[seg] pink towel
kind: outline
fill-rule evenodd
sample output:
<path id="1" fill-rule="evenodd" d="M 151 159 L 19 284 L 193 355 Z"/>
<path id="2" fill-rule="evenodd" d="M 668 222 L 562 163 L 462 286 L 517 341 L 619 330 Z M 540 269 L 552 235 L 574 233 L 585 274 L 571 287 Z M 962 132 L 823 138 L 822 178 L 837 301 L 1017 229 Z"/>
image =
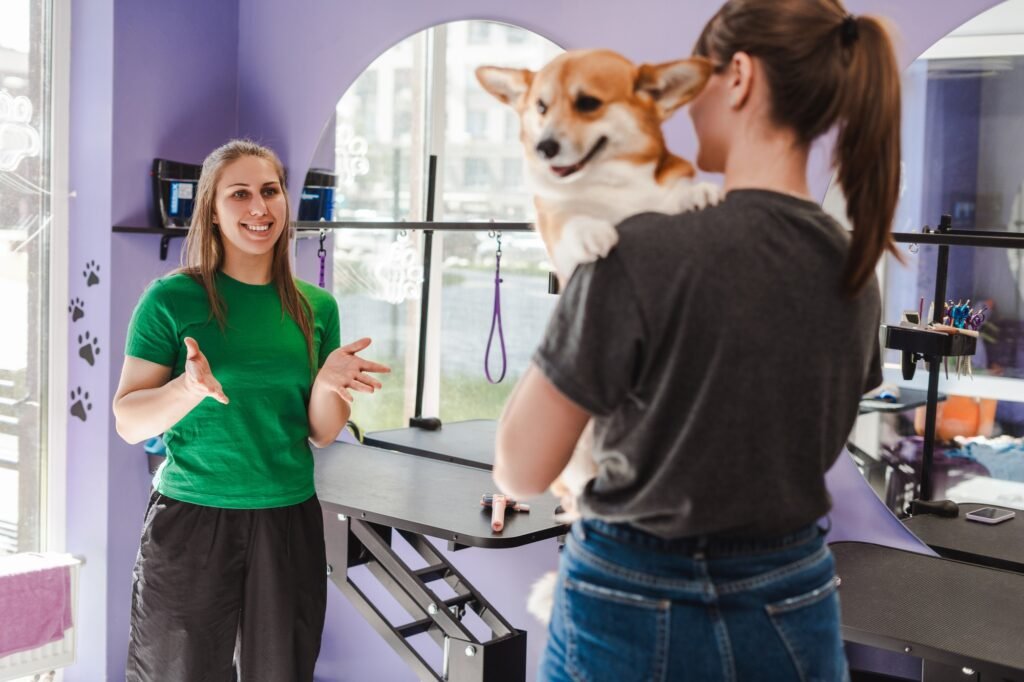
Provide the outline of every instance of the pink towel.
<path id="1" fill-rule="evenodd" d="M 66 565 L 6 574 L 0 571 L 0 657 L 34 648 L 63 639 L 65 631 L 72 625 L 71 609 L 72 605 L 70 567 Z"/>

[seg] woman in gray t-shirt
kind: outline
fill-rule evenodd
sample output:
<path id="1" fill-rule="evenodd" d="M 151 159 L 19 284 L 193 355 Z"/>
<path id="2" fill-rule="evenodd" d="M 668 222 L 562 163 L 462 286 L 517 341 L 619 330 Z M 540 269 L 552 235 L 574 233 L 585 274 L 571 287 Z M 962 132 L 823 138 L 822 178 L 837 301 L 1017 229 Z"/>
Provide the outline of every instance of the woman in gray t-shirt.
<path id="1" fill-rule="evenodd" d="M 542 493 L 564 467 L 585 424 L 593 417 L 597 473 L 578 501 L 582 520 L 574 524 L 562 561 L 542 679 L 845 679 L 846 667 L 839 631 L 839 606 L 832 558 L 815 523 L 831 506 L 823 481 L 853 424 L 861 392 L 881 382 L 877 337 L 880 304 L 874 266 L 892 243 L 889 234 L 898 194 L 900 99 L 899 72 L 889 37 L 877 18 L 850 16 L 838 1 L 729 0 L 707 24 L 694 51 L 715 65 L 710 81 L 689 108 L 700 143 L 697 163 L 704 171 L 724 173 L 726 198 L 719 206 L 680 216 L 641 215 L 621 224 L 619 244 L 606 259 L 579 268 L 567 285 L 533 363 L 510 398 L 499 426 L 494 478 L 502 490 L 517 498 Z M 830 219 L 812 199 L 806 177 L 811 141 L 837 126 L 836 159 L 853 235 Z"/>

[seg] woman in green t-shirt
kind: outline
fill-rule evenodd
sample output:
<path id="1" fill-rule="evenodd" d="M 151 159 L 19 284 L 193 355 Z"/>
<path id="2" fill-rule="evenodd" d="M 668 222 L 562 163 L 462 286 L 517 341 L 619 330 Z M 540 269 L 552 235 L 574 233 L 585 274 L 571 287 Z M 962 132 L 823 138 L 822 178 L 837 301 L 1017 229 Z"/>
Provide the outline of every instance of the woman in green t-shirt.
<path id="1" fill-rule="evenodd" d="M 287 229 L 290 212 L 282 164 L 272 151 L 249 141 L 234 140 L 212 152 L 203 164 L 188 241 L 186 266 L 152 283 L 142 295 L 128 330 L 124 366 L 113 406 L 118 434 L 133 444 L 163 432 L 168 456 L 155 477 L 134 573 L 127 680 L 235 680 L 235 665 L 243 679 L 254 673 L 262 679 L 311 680 L 319 649 L 326 604 L 326 567 L 321 510 L 314 491 L 311 443 L 322 448 L 333 442 L 349 417 L 353 391 L 371 393 L 382 385 L 368 373 L 389 372 L 387 367 L 358 357 L 370 338 L 341 347 L 337 306 L 332 294 L 292 277 Z"/>

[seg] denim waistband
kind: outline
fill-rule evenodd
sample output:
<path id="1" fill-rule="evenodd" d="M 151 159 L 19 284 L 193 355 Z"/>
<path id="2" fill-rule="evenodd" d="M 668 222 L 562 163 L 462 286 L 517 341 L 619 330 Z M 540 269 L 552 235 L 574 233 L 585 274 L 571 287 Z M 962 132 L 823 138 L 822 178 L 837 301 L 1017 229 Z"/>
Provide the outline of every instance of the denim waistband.
<path id="1" fill-rule="evenodd" d="M 580 531 L 584 537 L 592 532 L 623 543 L 650 550 L 678 555 L 694 555 L 700 553 L 707 557 L 722 558 L 776 552 L 800 546 L 823 536 L 826 531 L 813 523 L 787 534 L 773 537 L 743 537 L 720 535 L 709 535 L 679 538 L 662 538 L 639 529 L 627 523 L 612 523 L 596 519 L 583 519 L 577 522 Z"/>

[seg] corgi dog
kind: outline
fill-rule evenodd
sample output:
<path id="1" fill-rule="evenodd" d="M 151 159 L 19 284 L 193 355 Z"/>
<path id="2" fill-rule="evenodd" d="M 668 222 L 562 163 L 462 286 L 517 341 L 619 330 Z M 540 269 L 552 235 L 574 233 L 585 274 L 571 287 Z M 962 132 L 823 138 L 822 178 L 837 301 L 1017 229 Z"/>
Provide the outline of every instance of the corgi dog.
<path id="1" fill-rule="evenodd" d="M 701 91 L 713 71 L 709 60 L 694 57 L 660 64 L 637 65 L 611 50 L 582 50 L 565 52 L 538 71 L 482 65 L 475 73 L 484 90 L 519 113 L 527 182 L 534 195 L 538 230 L 562 287 L 577 266 L 606 256 L 619 240 L 615 226 L 627 217 L 644 212 L 678 213 L 718 203 L 723 193 L 717 185 L 694 182 L 695 170 L 692 164 L 667 150 L 660 125 Z M 592 456 L 593 442 L 592 426 L 588 423 L 567 466 L 551 487 L 565 512 L 557 518 L 566 523 L 578 518 L 575 501 L 598 471 Z M 535 585 L 528 600 L 528 610 L 545 623 L 549 622 L 555 586 L 555 574 L 547 574 Z"/>
<path id="2" fill-rule="evenodd" d="M 721 196 L 720 187 L 707 183 L 694 183 L 694 166 L 667 150 L 660 124 L 700 92 L 712 72 L 710 61 L 698 57 L 654 65 L 637 65 L 611 50 L 580 50 L 563 53 L 538 71 L 482 65 L 475 73 L 484 90 L 516 110 L 521 122 L 520 138 L 525 150 L 527 183 L 534 194 L 538 231 L 563 285 L 577 265 L 605 256 L 617 242 L 616 223 L 641 212 L 679 213 L 717 203 Z"/>

